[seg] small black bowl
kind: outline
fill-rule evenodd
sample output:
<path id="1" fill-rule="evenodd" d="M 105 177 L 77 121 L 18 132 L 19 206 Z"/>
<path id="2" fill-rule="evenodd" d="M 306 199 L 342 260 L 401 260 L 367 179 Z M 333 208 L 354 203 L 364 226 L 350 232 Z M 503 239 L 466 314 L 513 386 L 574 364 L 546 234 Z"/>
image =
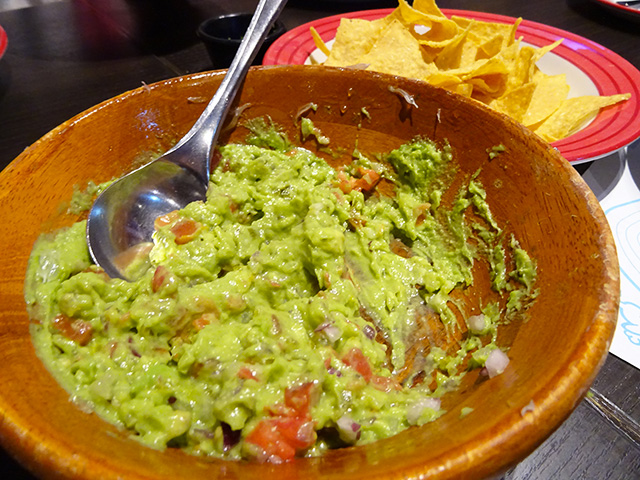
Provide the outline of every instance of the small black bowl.
<path id="1" fill-rule="evenodd" d="M 204 21 L 198 27 L 197 34 L 206 47 L 214 68 L 218 69 L 227 68 L 231 63 L 252 19 L 253 13 L 235 13 L 211 18 Z M 287 30 L 281 21 L 276 20 L 254 60 L 253 65 L 260 64 L 268 47 Z"/>

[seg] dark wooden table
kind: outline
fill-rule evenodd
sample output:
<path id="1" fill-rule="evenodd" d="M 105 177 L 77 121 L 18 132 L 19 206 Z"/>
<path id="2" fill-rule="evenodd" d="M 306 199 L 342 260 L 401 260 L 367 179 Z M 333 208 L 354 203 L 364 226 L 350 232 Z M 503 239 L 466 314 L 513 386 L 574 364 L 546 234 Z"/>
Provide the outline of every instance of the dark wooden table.
<path id="1" fill-rule="evenodd" d="M 130 89 L 166 78 L 211 69 L 205 49 L 194 34 L 197 26 L 204 18 L 221 13 L 253 10 L 257 0 L 0 0 L 0 23 L 9 35 L 9 48 L 0 63 L 0 169 L 4 167 L 25 148 L 57 125 L 94 104 Z M 530 456 L 505 475 L 505 479 L 624 479 L 640 478 L 640 451 L 583 402 L 560 428 Z M 560 28 L 588 38 L 618 53 L 640 69 L 640 21 L 616 15 L 589 0 L 438 0 L 439 7 L 482 11 L 524 18 Z M 640 371 L 610 354 L 594 385 L 602 393 L 636 420 L 640 420 Z M 290 0 L 281 18 L 288 29 L 318 18 L 348 11 L 397 6 L 396 0 L 353 1 Z M 33 479 L 31 475 L 0 449 L 0 479 Z M 582 174 L 588 170 L 589 164 L 578 166 Z"/>

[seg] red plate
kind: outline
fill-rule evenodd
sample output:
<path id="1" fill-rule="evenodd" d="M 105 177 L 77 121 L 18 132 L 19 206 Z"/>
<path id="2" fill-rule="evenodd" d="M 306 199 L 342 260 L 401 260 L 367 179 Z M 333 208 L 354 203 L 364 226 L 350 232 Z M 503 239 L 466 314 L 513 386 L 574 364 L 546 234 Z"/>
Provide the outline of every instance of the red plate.
<path id="1" fill-rule="evenodd" d="M 4 29 L 0 25 L 0 58 L 2 58 L 6 50 L 8 44 L 8 40 L 7 35 Z"/>
<path id="2" fill-rule="evenodd" d="M 630 63 L 610 50 L 594 42 L 566 31 L 523 19 L 516 34 L 529 44 L 539 47 L 547 45 L 562 38 L 564 42 L 540 60 L 551 64 L 551 69 L 570 67 L 567 72 L 567 80 L 573 91 L 572 76 L 580 83 L 586 81 L 593 92 L 603 96 L 624 93 L 631 93 L 630 99 L 615 106 L 604 109 L 585 127 L 572 135 L 553 144 L 567 160 L 575 164 L 594 160 L 614 152 L 628 145 L 640 137 L 640 72 Z M 388 15 L 393 9 L 381 9 L 349 13 L 328 17 L 302 25 L 289 31 L 274 42 L 266 53 L 263 61 L 264 65 L 293 64 L 305 64 L 316 48 L 309 30 L 312 25 L 326 43 L 333 39 L 341 18 L 358 18 L 373 20 Z M 457 10 L 442 9 L 447 16 L 456 15 L 488 22 L 514 23 L 515 18 L 495 14 Z"/>

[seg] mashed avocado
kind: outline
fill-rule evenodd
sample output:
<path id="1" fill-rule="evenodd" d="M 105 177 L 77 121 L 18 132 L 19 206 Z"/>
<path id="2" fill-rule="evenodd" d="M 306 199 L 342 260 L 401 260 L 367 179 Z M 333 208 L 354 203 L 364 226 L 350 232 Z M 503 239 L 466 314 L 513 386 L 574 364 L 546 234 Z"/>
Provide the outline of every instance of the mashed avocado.
<path id="1" fill-rule="evenodd" d="M 457 384 L 468 368 L 481 367 L 495 345 L 497 326 L 516 308 L 523 308 L 534 298 L 535 265 L 516 240 L 505 236 L 491 215 L 482 186 L 474 177 L 458 194 L 452 208 L 440 206 L 452 174 L 450 149 L 421 138 L 389 153 L 382 163 L 361 157 L 336 170 L 309 151 L 294 146 L 273 128 L 266 135 L 251 135 L 246 143 L 221 146 L 222 163 L 212 174 L 207 200 L 158 218 L 145 272 L 134 282 L 110 278 L 91 262 L 86 243 L 84 221 L 38 239 L 28 265 L 25 296 L 32 321 L 33 340 L 40 358 L 75 400 L 155 448 L 176 447 L 199 455 L 278 462 L 305 455 L 318 455 L 330 448 L 368 443 L 435 419 L 443 413 L 439 398 Z M 487 258 L 494 289 L 509 294 L 509 306 L 478 305 L 483 314 L 471 316 L 454 307 L 449 294 L 472 283 L 472 267 L 479 254 Z M 427 328 L 431 342 L 419 357 L 409 352 L 417 328 Z M 325 138 L 313 125 L 305 124 L 305 131 L 320 140 Z"/>

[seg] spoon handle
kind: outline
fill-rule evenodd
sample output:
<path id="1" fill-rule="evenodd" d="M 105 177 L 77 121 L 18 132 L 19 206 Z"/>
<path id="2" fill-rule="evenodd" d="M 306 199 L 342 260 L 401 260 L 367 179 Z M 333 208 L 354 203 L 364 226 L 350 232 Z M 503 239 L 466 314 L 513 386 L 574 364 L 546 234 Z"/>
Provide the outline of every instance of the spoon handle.
<path id="1" fill-rule="evenodd" d="M 192 170 L 198 175 L 205 185 L 208 184 L 210 171 L 210 159 L 224 120 L 248 70 L 259 49 L 273 24 L 286 4 L 288 0 L 260 0 L 249 26 L 234 58 L 220 86 L 199 118 L 187 133 L 167 154 L 171 154 L 171 161 Z M 179 151 L 185 153 L 180 156 Z"/>

